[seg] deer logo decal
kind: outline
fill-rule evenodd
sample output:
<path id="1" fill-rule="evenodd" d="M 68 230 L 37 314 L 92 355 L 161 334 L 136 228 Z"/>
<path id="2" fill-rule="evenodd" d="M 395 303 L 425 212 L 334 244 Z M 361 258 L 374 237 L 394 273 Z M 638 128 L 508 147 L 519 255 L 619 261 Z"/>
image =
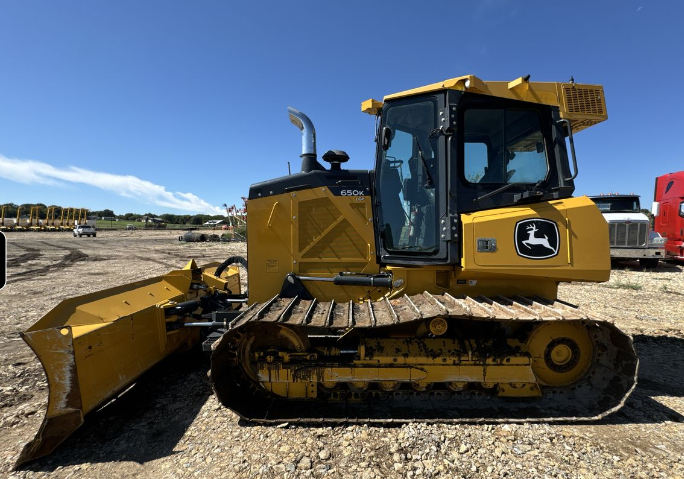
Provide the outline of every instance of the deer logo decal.
<path id="1" fill-rule="evenodd" d="M 515 242 L 517 254 L 523 257 L 531 259 L 545 259 L 553 257 L 558 254 L 560 243 L 558 228 L 556 223 L 552 221 L 540 218 L 521 220 L 516 224 L 515 231 Z"/>

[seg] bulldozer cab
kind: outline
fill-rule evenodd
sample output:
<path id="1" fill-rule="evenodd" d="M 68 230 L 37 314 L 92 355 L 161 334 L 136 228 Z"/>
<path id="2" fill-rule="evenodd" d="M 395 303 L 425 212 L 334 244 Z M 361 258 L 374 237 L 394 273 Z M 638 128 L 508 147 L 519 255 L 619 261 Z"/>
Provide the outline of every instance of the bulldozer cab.
<path id="1" fill-rule="evenodd" d="M 381 263 L 392 265 L 460 264 L 459 238 L 461 233 L 458 215 L 483 210 L 570 197 L 574 189 L 565 140 L 566 133 L 558 107 L 460 91 L 446 90 L 439 92 L 405 97 L 385 102 L 379 113 L 378 142 L 376 161 L 375 207 L 377 244 Z"/>

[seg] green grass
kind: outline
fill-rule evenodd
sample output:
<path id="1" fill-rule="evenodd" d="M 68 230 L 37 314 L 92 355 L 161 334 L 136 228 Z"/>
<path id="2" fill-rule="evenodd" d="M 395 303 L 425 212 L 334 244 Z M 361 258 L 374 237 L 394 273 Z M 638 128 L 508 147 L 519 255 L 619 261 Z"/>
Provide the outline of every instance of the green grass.
<path id="1" fill-rule="evenodd" d="M 96 228 L 101 229 L 99 228 L 118 229 L 125 229 L 128 224 L 131 224 L 140 229 L 144 228 L 144 222 L 128 221 L 123 220 L 117 221 L 107 221 L 98 219 L 96 222 Z"/>
<path id="2" fill-rule="evenodd" d="M 608 283 L 601 286 L 611 289 L 623 289 L 640 290 L 644 287 L 642 285 L 635 283 L 618 281 L 614 283 Z"/>
<path id="3" fill-rule="evenodd" d="M 144 223 L 145 222 L 120 220 L 121 221 L 107 221 L 98 219 L 96 222 L 96 229 L 125 229 L 128 224 L 132 225 L 139 229 L 155 229 L 153 228 L 145 228 Z M 186 224 L 167 224 L 165 229 L 186 229 L 191 228 L 212 230 L 207 228 L 200 225 Z"/>

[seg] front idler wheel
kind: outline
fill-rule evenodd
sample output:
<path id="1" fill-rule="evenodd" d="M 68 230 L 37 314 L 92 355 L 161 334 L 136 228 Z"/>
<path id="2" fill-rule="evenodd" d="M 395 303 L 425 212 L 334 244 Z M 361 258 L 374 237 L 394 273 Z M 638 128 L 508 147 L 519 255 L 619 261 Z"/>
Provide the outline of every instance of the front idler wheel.
<path id="1" fill-rule="evenodd" d="M 241 339 L 238 349 L 238 354 L 241 366 L 245 372 L 253 381 L 258 382 L 257 365 L 254 360 L 254 352 L 272 350 L 275 352 L 288 352 L 301 353 L 307 351 L 310 347 L 310 343 L 307 336 L 296 331 L 292 328 L 278 324 L 264 324 L 262 323 L 257 326 L 250 328 Z"/>

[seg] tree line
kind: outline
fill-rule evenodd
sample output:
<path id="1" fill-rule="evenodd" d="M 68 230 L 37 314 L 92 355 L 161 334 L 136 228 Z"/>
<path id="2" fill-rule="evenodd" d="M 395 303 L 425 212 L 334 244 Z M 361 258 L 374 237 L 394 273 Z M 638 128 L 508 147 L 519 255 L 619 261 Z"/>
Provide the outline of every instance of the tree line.
<path id="1" fill-rule="evenodd" d="M 157 214 L 149 212 L 144 214 L 132 213 L 128 213 L 121 215 L 98 215 L 98 218 L 105 217 L 112 217 L 127 221 L 135 221 L 143 217 L 148 216 L 146 217 L 160 218 L 168 224 L 178 224 L 201 225 L 207 221 L 212 220 L 225 220 L 225 215 L 206 215 L 202 214 L 194 215 L 180 215 L 164 213 L 166 214 Z"/>
<path id="2" fill-rule="evenodd" d="M 211 220 L 225 220 L 225 215 L 207 215 L 203 214 L 193 215 L 159 214 L 148 212 L 143 214 L 135 213 L 126 213 L 118 216 L 112 209 L 105 209 L 101 210 L 93 210 L 88 212 L 88 217 L 107 218 L 111 218 L 126 221 L 135 221 L 145 216 L 149 217 L 160 218 L 168 224 L 180 224 L 201 225 L 205 222 Z M 21 216 L 28 215 L 32 207 L 39 207 L 38 219 L 46 219 L 47 211 L 48 207 L 55 207 L 55 219 L 60 219 L 62 206 L 58 205 L 47 205 L 40 203 L 19 205 L 12 203 L 8 203 L 0 206 L 5 206 L 4 218 L 16 218 L 18 208 L 21 207 Z"/>

